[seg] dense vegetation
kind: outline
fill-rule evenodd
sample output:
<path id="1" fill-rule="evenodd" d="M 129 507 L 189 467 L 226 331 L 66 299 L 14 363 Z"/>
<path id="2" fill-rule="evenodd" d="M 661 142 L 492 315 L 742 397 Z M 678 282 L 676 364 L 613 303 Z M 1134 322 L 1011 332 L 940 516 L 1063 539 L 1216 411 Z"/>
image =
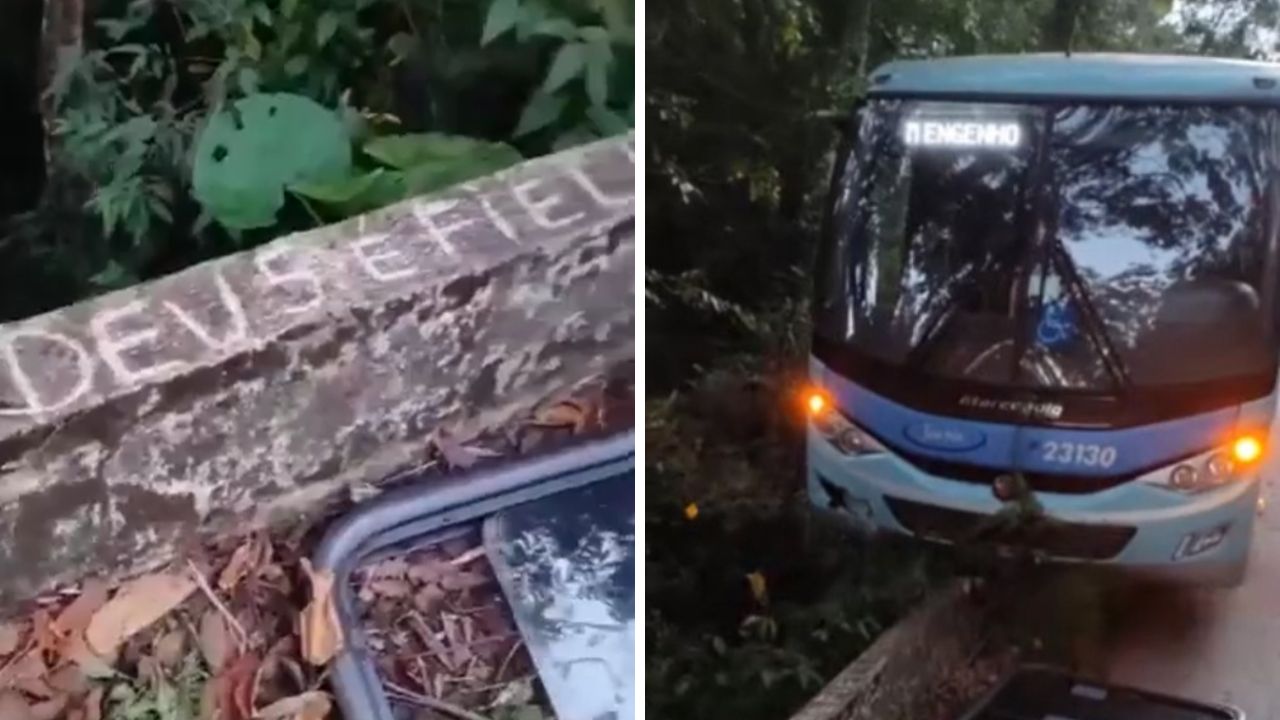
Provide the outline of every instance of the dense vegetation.
<path id="1" fill-rule="evenodd" d="M 668 720 L 705 717 L 780 718 L 796 707 L 943 572 L 943 565 L 911 548 L 863 546 L 810 517 L 801 494 L 800 428 L 795 395 L 807 348 L 809 270 L 840 120 L 863 90 L 870 69 L 891 58 L 1039 51 L 1162 51 L 1259 58 L 1276 56 L 1280 2 L 1270 0 L 899 0 L 653 0 L 647 7 L 647 381 L 647 575 L 649 588 L 646 698 L 653 717 Z"/>
<path id="2" fill-rule="evenodd" d="M 118 288 L 311 226 L 493 171 L 522 158 L 627 130 L 634 112 L 633 3 L 628 0 L 106 0 L 88 4 L 93 16 L 58 20 L 78 26 L 65 35 L 84 39 L 62 46 L 43 89 L 47 158 L 43 171 L 9 178 L 0 190 L 44 186 L 33 209 L 0 221 L 0 320 L 22 317 L 110 289 Z"/>

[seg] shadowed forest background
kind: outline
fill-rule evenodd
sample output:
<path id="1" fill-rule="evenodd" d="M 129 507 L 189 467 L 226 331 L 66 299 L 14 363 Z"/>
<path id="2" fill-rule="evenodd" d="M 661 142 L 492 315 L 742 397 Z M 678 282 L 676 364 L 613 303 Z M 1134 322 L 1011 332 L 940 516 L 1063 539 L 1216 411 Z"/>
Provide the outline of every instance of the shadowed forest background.
<path id="1" fill-rule="evenodd" d="M 665 720 L 706 717 L 781 718 L 793 711 L 928 589 L 955 571 L 956 558 L 907 544 L 868 546 L 807 514 L 802 483 L 802 418 L 796 394 L 808 351 L 811 268 L 840 123 L 864 90 L 869 71 L 887 60 L 987 53 L 1055 52 L 1161 52 L 1262 59 L 1278 57 L 1280 4 L 1274 0 L 695 0 L 652 0 L 647 7 L 647 366 L 647 701 L 650 717 Z"/>

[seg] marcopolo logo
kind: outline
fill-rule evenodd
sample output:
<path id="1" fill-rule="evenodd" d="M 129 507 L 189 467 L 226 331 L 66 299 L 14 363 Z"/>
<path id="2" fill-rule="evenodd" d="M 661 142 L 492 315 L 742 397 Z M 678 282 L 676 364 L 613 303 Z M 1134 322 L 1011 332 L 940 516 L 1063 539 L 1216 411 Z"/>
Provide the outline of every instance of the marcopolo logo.
<path id="1" fill-rule="evenodd" d="M 972 147 L 1012 148 L 1020 145 L 1022 138 L 1022 131 L 1019 123 L 1008 121 L 959 121 L 937 120 L 909 120 L 904 123 L 903 132 L 903 140 L 907 146 Z"/>
<path id="2" fill-rule="evenodd" d="M 973 395 L 963 395 L 958 402 L 961 407 L 1011 414 L 1031 418 L 1055 420 L 1060 418 L 1064 411 L 1064 406 L 1058 403 L 1000 399 L 984 397 Z"/>

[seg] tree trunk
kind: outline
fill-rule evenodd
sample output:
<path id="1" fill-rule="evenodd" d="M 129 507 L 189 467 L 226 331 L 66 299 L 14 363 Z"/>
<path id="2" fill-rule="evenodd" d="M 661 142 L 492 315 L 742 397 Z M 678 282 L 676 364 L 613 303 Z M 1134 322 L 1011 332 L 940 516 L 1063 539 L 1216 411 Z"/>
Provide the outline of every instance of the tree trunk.
<path id="1" fill-rule="evenodd" d="M 0 4 L 0 108 L 4 109 L 0 116 L 0 222 L 10 215 L 30 208 L 37 202 L 44 179 L 43 134 L 39 102 L 41 86 L 39 75 L 42 13 L 41 0 L 11 0 Z"/>
<path id="2" fill-rule="evenodd" d="M 45 0 L 45 6 L 39 76 L 41 92 L 48 90 L 57 71 L 60 57 L 66 54 L 74 55 L 83 51 L 83 41 L 85 18 L 85 0 Z M 45 118 L 51 117 L 50 101 L 46 96 L 42 101 L 42 108 Z"/>
<path id="3" fill-rule="evenodd" d="M 853 28 L 852 46 L 857 58 L 856 71 L 856 77 L 861 81 L 865 81 L 868 70 L 870 25 L 873 0 L 861 0 L 855 10 L 855 16 Z"/>

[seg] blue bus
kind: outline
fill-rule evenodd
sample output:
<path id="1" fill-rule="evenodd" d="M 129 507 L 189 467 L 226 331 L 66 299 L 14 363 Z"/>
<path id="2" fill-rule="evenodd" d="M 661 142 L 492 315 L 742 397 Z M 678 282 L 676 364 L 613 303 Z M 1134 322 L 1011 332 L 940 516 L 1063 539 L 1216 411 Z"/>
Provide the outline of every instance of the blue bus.
<path id="1" fill-rule="evenodd" d="M 968 57 L 892 62 L 873 72 L 869 93 L 854 111 L 835 169 L 816 273 L 808 412 L 807 482 L 812 503 L 838 512 L 861 527 L 953 543 L 975 537 L 1029 550 L 1049 560 L 1101 563 L 1135 573 L 1194 583 L 1234 585 L 1243 579 L 1259 497 L 1261 462 L 1274 413 L 1279 352 L 1280 65 L 1197 57 L 1079 54 Z M 1043 523 L 1001 523 L 1011 505 L 1031 501 Z"/>

